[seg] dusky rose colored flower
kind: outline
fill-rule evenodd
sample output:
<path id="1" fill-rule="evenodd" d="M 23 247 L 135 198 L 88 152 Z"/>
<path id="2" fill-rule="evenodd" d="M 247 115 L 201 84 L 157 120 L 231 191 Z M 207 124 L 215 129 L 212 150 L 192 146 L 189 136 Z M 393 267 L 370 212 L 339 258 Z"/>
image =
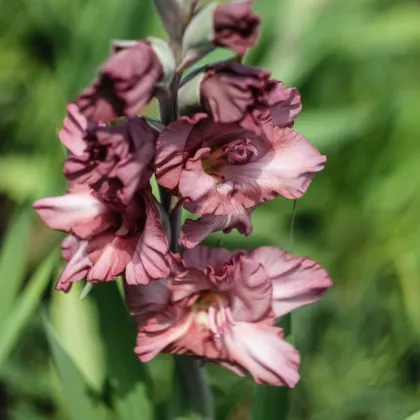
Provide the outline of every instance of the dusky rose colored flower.
<path id="1" fill-rule="evenodd" d="M 183 198 L 184 207 L 192 213 L 220 215 L 236 214 L 241 207 L 248 209 L 268 200 L 272 200 L 279 194 L 290 199 L 299 198 L 305 193 L 315 174 L 323 169 L 326 160 L 308 140 L 288 127 L 273 126 L 271 117 L 266 115 L 261 121 L 263 134 L 259 136 L 235 123 L 228 124 L 216 123 L 205 114 L 196 114 L 193 118 L 183 117 L 167 126 L 158 138 L 155 158 L 156 176 L 159 183 Z"/>
<path id="2" fill-rule="evenodd" d="M 258 30 L 260 18 L 252 12 L 252 1 L 238 1 L 227 4 L 222 4 L 217 6 L 214 12 L 214 43 L 218 46 L 228 48 L 241 55 L 245 54 L 248 48 L 253 46 L 256 42 L 258 38 Z"/>
<path id="3" fill-rule="evenodd" d="M 225 233 L 229 233 L 234 229 L 238 230 L 238 232 L 247 236 L 252 233 L 253 227 L 250 216 L 254 208 L 248 209 L 239 208 L 237 212 L 227 215 L 217 216 L 209 214 L 202 216 L 196 220 L 190 219 L 186 219 L 181 229 L 179 243 L 186 248 L 193 248 L 205 239 L 209 235 L 214 232 L 222 231 Z"/>
<path id="4" fill-rule="evenodd" d="M 141 110 L 154 96 L 156 84 L 163 78 L 163 67 L 157 55 L 149 43 L 144 41 L 140 41 L 135 44 L 120 49 L 105 62 L 99 70 L 99 78 L 77 98 L 76 103 L 82 112 L 89 120 L 97 122 L 113 120 L 121 116 L 135 117 Z"/>
<path id="5" fill-rule="evenodd" d="M 323 267 L 308 259 L 295 257 L 282 250 L 270 247 L 263 247 L 253 251 L 233 253 L 223 249 L 199 246 L 191 250 L 186 251 L 169 278 L 156 281 L 146 286 L 126 286 L 126 293 L 131 315 L 135 318 L 138 324 L 138 331 L 136 353 L 143 362 L 149 361 L 160 352 L 193 355 L 200 357 L 206 361 L 215 362 L 234 371 L 242 376 L 249 372 L 256 382 L 270 385 L 294 387 L 298 380 L 299 353 L 283 339 L 283 331 L 275 326 L 275 322 L 286 313 L 301 306 L 318 301 L 332 282 Z"/>
<path id="6" fill-rule="evenodd" d="M 118 125 L 108 126 L 103 124 L 99 125 L 87 120 L 74 103 L 67 106 L 68 114 L 64 121 L 63 127 L 59 134 L 60 141 L 69 149 L 70 153 L 64 165 L 64 174 L 71 183 L 86 184 L 103 195 L 106 199 L 124 204 L 128 204 L 137 190 L 148 182 L 152 173 L 150 164 L 154 157 L 157 132 L 148 125 L 144 119 L 137 117 L 131 118 Z"/>
<path id="7" fill-rule="evenodd" d="M 168 259 L 168 241 L 161 225 L 159 213 L 150 190 L 138 191 L 126 208 L 115 210 L 98 198 L 98 195 L 86 186 L 76 186 L 63 196 L 41 199 L 34 204 L 34 209 L 50 228 L 71 233 L 62 243 L 62 256 L 68 263 L 58 282 L 57 289 L 68 291 L 72 283 L 86 277 L 89 282 L 97 282 L 113 280 L 116 276 L 125 272 L 126 281 L 130 284 L 147 284 L 150 280 L 167 276 L 170 271 Z"/>
<path id="8" fill-rule="evenodd" d="M 259 123 L 263 115 L 271 110 L 273 115 L 273 124 L 284 127 L 291 126 L 302 108 L 299 93 L 295 88 L 285 88 L 282 82 L 271 79 L 268 71 L 257 69 L 231 61 L 225 61 L 208 67 L 200 85 L 201 103 L 207 113 L 212 116 L 215 122 L 226 123 L 237 122 L 243 127 L 251 130 L 258 134 L 263 133 Z"/>

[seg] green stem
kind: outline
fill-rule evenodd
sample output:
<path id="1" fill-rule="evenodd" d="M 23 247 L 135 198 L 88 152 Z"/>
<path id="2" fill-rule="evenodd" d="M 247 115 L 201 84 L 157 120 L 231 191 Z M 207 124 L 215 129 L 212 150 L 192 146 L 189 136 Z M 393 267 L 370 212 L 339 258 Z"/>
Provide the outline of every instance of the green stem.
<path id="1" fill-rule="evenodd" d="M 213 404 L 212 394 L 206 376 L 205 368 L 200 365 L 200 361 L 190 356 L 175 356 L 174 383 L 173 385 L 175 401 L 170 408 L 172 419 L 180 415 L 191 415 L 194 419 L 198 418 L 202 420 L 210 420 L 214 419 Z M 181 224 L 181 218 L 182 210 L 181 206 L 176 206 L 169 214 L 170 227 L 171 233 L 171 250 L 176 253 L 178 249 L 178 241 Z M 169 211 L 171 197 L 167 197 L 168 191 L 161 190 L 162 203 L 169 203 L 164 210 Z"/>
<path id="2" fill-rule="evenodd" d="M 175 380 L 173 385 L 176 396 L 176 407 L 172 406 L 171 413 L 172 417 L 183 416 L 203 420 L 214 420 L 213 400 L 211 390 L 208 384 L 205 371 L 199 360 L 190 356 L 175 356 L 175 367 L 174 365 Z"/>
<path id="3" fill-rule="evenodd" d="M 206 378 L 206 373 L 204 367 L 200 365 L 200 361 L 190 356 L 175 356 L 174 382 L 173 386 L 174 392 L 174 398 L 170 407 L 170 419 L 175 418 L 181 415 L 191 415 L 194 419 L 198 418 L 202 420 L 210 420 L 214 419 L 213 401 L 211 389 Z M 160 187 L 161 204 L 168 215 L 170 225 L 171 237 L 170 247 L 172 252 L 178 252 L 178 240 L 181 227 L 182 206 L 177 205 L 172 209 L 173 197 L 169 191 Z M 160 106 L 161 120 L 165 125 L 177 119 L 178 115 L 177 104 L 177 93 L 181 77 L 181 74 L 176 74 L 171 87 L 171 92 L 169 96 L 160 100 Z M 176 51 L 173 52 L 177 56 Z"/>

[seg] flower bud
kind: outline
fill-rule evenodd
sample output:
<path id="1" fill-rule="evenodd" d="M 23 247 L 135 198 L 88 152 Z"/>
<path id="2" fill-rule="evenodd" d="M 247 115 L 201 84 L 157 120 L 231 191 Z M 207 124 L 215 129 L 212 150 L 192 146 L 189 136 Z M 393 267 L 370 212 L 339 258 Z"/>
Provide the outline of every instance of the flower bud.
<path id="1" fill-rule="evenodd" d="M 168 46 L 164 41 L 155 38 L 145 41 L 115 41 L 112 45 L 113 55 L 99 68 L 99 77 L 93 84 L 81 93 L 75 102 L 83 115 L 90 120 L 96 122 L 107 122 L 123 116 L 134 117 L 149 103 L 151 99 L 163 89 L 168 89 L 173 77 L 175 69 L 175 60 Z"/>
<path id="2" fill-rule="evenodd" d="M 171 39 L 178 41 L 182 39 L 183 33 L 194 10 L 198 0 L 154 0 L 154 3 L 158 11 L 165 29 Z"/>
<path id="3" fill-rule="evenodd" d="M 299 92 L 294 88 L 286 88 L 283 83 L 272 79 L 268 71 L 251 67 L 237 63 L 233 60 L 227 60 L 205 66 L 190 73 L 183 83 L 178 95 L 178 108 L 183 115 L 191 115 L 197 112 L 204 112 L 211 116 L 216 123 L 238 123 L 243 127 L 252 131 L 257 134 L 261 134 L 261 121 L 270 114 L 274 125 L 282 127 L 291 127 L 302 107 Z"/>
<path id="4" fill-rule="evenodd" d="M 258 27 L 260 20 L 251 10 L 252 4 L 250 0 L 244 0 L 226 4 L 211 4 L 198 11 L 188 26 L 183 37 L 182 52 L 182 60 L 179 68 L 184 69 L 210 52 L 217 46 L 228 48 L 240 55 L 244 55 L 249 47 L 255 44 L 258 36 Z"/>
<path id="5" fill-rule="evenodd" d="M 127 48 L 135 46 L 139 41 L 135 40 L 112 40 L 111 43 L 111 55 L 123 50 Z"/>
<path id="6" fill-rule="evenodd" d="M 216 4 L 210 4 L 197 12 L 197 13 L 191 21 L 186 30 L 183 38 L 182 47 L 182 61 L 180 65 L 181 68 L 186 68 L 205 55 L 212 51 L 215 46 L 213 43 L 214 35 L 213 23 L 214 19 L 214 12 L 217 6 Z"/>

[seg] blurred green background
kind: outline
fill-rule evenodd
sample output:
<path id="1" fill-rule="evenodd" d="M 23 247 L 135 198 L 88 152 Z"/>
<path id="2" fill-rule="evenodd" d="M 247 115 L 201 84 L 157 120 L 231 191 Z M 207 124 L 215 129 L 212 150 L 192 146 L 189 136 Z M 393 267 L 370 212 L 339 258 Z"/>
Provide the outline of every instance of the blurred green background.
<path id="1" fill-rule="evenodd" d="M 322 302 L 293 313 L 293 342 L 302 353 L 301 381 L 291 395 L 290 420 L 402 420 L 420 409 L 420 70 L 420 3 L 416 0 L 256 0 L 255 8 L 263 17 L 261 42 L 248 55 L 246 62 L 270 69 L 274 77 L 300 89 L 305 107 L 295 127 L 329 157 L 326 169 L 316 177 L 306 196 L 297 202 L 293 242 L 290 237 L 292 202 L 280 198 L 261 207 L 254 215 L 255 233 L 250 237 L 214 235 L 210 242 L 233 248 L 276 245 L 316 259 L 330 271 L 335 285 Z M 0 238 L 0 419 L 23 420 L 159 419 L 174 418 L 178 388 L 172 388 L 172 359 L 165 355 L 144 366 L 133 355 L 135 332 L 115 283 L 96 287 L 84 301 L 79 300 L 82 284 L 68 295 L 52 292 L 61 265 L 58 254 L 60 235 L 47 229 L 30 209 L 32 200 L 65 191 L 61 169 L 65 154 L 56 137 L 65 113 L 65 104 L 93 79 L 97 66 L 108 56 L 110 39 L 162 36 L 161 24 L 148 0 L 38 0 L 1 1 L 0 29 Z M 251 406 L 256 388 L 249 379 L 241 379 L 217 367 L 207 367 L 216 402 L 218 419 L 280 419 L 278 408 L 284 395 L 283 390 L 260 388 L 253 410 Z"/>

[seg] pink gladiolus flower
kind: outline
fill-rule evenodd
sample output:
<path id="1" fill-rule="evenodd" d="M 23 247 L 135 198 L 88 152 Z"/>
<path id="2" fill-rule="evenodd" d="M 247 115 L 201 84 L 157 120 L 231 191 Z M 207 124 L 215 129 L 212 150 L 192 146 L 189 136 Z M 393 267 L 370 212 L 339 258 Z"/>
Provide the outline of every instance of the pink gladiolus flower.
<path id="1" fill-rule="evenodd" d="M 135 117 L 115 126 L 97 125 L 87 120 L 75 104 L 71 104 L 66 107 L 69 113 L 65 119 L 63 128 L 59 134 L 60 141 L 71 151 L 65 163 L 64 172 L 69 181 L 78 184 L 86 184 L 104 196 L 104 199 L 128 204 L 137 190 L 149 181 L 152 172 L 149 164 L 154 156 L 157 132 L 150 127 L 142 118 Z"/>
<path id="2" fill-rule="evenodd" d="M 136 353 L 143 362 L 149 361 L 160 352 L 196 355 L 207 361 L 216 362 L 242 375 L 250 373 L 256 382 L 272 385 L 294 387 L 298 380 L 299 353 L 283 339 L 282 329 L 275 327 L 275 321 L 285 314 L 299 307 L 319 300 L 331 283 L 329 276 L 323 268 L 309 259 L 295 257 L 279 249 L 268 247 L 263 247 L 253 251 L 232 253 L 226 250 L 199 246 L 186 252 L 171 277 L 153 282 L 148 286 L 127 287 L 126 292 L 131 314 L 138 322 L 138 331 Z"/>
<path id="3" fill-rule="evenodd" d="M 252 12 L 252 5 L 251 1 L 240 1 L 232 3 L 219 5 L 215 8 L 214 16 L 214 42 L 216 45 L 231 49 L 241 55 L 245 54 L 248 48 L 254 45 L 258 38 L 258 29 L 260 21 L 259 17 Z"/>
<path id="4" fill-rule="evenodd" d="M 316 173 L 322 170 L 326 160 L 309 141 L 289 128 L 273 125 L 271 117 L 267 115 L 261 121 L 263 134 L 259 136 L 235 123 L 229 124 L 216 123 L 205 114 L 196 114 L 193 118 L 183 117 L 167 126 L 158 138 L 155 162 L 157 179 L 159 183 L 184 199 L 184 207 L 193 213 L 221 215 L 237 214 L 241 207 L 248 209 L 268 200 L 272 200 L 280 194 L 287 198 L 294 199 L 301 197 L 306 191 Z"/>
<path id="5" fill-rule="evenodd" d="M 270 79 L 270 72 L 242 65 L 232 61 L 228 61 L 209 66 L 201 83 L 201 101 L 204 108 L 213 118 L 215 122 L 227 123 L 238 122 L 243 127 L 251 130 L 259 134 L 263 133 L 260 124 L 261 117 L 272 107 L 274 116 L 273 123 L 283 127 L 292 126 L 294 120 L 302 108 L 299 93 L 295 88 L 285 89 L 283 83 Z M 280 109 L 288 111 L 288 115 L 283 115 L 279 118 Z"/>
<path id="6" fill-rule="evenodd" d="M 81 111 L 88 119 L 96 122 L 103 121 L 109 121 L 121 116 L 134 117 L 152 98 L 155 93 L 155 87 L 163 75 L 163 69 L 159 59 L 148 42 L 140 41 L 136 44 L 119 50 L 99 69 L 99 79 L 91 86 L 81 93 L 76 102 Z"/>
<path id="7" fill-rule="evenodd" d="M 68 291 L 72 283 L 86 277 L 89 282 L 109 281 L 125 271 L 126 281 L 130 284 L 146 284 L 151 280 L 166 276 L 170 271 L 167 259 L 168 249 L 168 242 L 160 222 L 159 212 L 149 190 L 138 191 L 127 206 L 119 210 L 110 207 L 100 200 L 97 195 L 86 186 L 75 186 L 67 195 L 39 200 L 34 205 L 34 209 L 50 228 L 71 233 L 62 243 L 62 256 L 68 263 L 58 282 L 57 289 Z"/>

